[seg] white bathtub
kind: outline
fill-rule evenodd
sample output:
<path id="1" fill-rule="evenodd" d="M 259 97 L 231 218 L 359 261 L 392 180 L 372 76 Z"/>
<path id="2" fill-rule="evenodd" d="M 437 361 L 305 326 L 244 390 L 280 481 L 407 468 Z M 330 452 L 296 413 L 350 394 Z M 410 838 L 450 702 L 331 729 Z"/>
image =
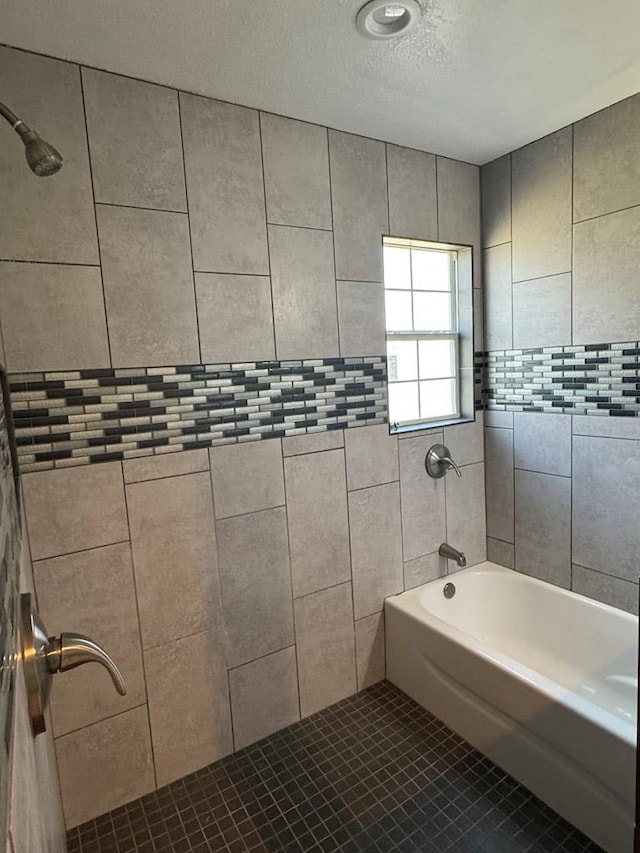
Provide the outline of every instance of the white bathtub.
<path id="1" fill-rule="evenodd" d="M 634 616 L 491 563 L 486 562 L 388 599 L 385 606 L 387 678 L 443 721 L 610 853 L 632 853 L 634 820 L 638 619 Z M 446 582 L 455 584 L 455 596 L 448 600 L 442 593 Z"/>

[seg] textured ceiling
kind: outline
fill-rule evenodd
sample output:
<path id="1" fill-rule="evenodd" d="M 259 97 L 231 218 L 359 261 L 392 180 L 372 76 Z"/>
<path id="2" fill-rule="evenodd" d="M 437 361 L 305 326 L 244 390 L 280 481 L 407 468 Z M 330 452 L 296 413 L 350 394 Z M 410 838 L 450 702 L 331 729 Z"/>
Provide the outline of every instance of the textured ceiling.
<path id="1" fill-rule="evenodd" d="M 361 0 L 0 0 L 0 42 L 220 98 L 477 163 L 485 162 L 640 90 L 640 0 L 421 0 L 425 15 L 414 31 L 395 42 L 368 41 L 356 31 L 354 21 Z"/>

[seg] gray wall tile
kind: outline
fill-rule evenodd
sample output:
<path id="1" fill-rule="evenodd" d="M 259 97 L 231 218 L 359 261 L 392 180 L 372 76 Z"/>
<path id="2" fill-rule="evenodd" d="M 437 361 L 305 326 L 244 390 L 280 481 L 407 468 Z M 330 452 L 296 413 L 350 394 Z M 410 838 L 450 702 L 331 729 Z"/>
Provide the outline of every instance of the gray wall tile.
<path id="1" fill-rule="evenodd" d="M 469 464 L 484 461 L 484 412 L 476 411 L 474 421 L 467 423 L 451 426 L 445 426 L 444 431 L 444 443 L 448 448 L 454 461 L 459 466 L 464 466 Z"/>
<path id="2" fill-rule="evenodd" d="M 399 442 L 400 478 L 402 513 L 403 558 L 407 562 L 416 558 L 436 551 L 445 538 L 445 502 L 444 483 L 442 479 L 433 479 L 428 476 L 424 466 L 426 454 L 429 448 L 436 443 L 442 443 L 442 433 L 433 433 L 406 439 Z"/>
<path id="3" fill-rule="evenodd" d="M 405 590 L 411 589 L 429 582 L 438 578 L 446 573 L 446 565 L 447 561 L 439 555 L 437 551 L 404 563 L 404 584 Z"/>
<path id="4" fill-rule="evenodd" d="M 209 457 L 206 449 L 192 450 L 165 454 L 161 456 L 155 456 L 129 459 L 123 461 L 124 481 L 128 483 L 144 481 L 193 473 L 209 470 Z"/>
<path id="5" fill-rule="evenodd" d="M 640 207 L 627 210 L 574 225 L 574 257 L 573 286 L 574 294 L 573 337 L 574 343 L 594 343 L 602 340 L 615 341 L 635 340 L 638 336 L 638 328 L 640 321 L 640 291 L 636 285 L 640 239 Z"/>
<path id="6" fill-rule="evenodd" d="M 324 229 L 331 229 L 332 225 L 329 174 L 327 130 L 323 127 L 267 113 L 260 113 L 267 213 L 269 223 Z"/>
<path id="7" fill-rule="evenodd" d="M 571 476 L 571 418 L 564 414 L 514 412 L 514 449 L 515 467 L 537 472 Z"/>
<path id="8" fill-rule="evenodd" d="M 349 513 L 352 565 L 354 615 L 357 620 L 382 609 L 385 597 L 403 591 L 402 545 L 399 488 L 397 482 L 349 492 Z"/>
<path id="9" fill-rule="evenodd" d="M 56 739 L 56 752 L 67 827 L 71 828 L 149 793 L 155 788 L 154 774 L 147 709 L 145 705 Z"/>
<path id="10" fill-rule="evenodd" d="M 36 560 L 123 541 L 129 538 L 121 466 L 117 461 L 89 467 L 83 467 L 37 472 L 24 475 L 22 480 L 32 559 Z"/>
<path id="11" fill-rule="evenodd" d="M 351 576 L 344 454 L 342 450 L 333 450 L 325 453 L 291 457 L 284 460 L 293 592 L 296 597 L 349 580 Z"/>
<path id="12" fill-rule="evenodd" d="M 109 675 L 103 667 L 83 667 L 73 671 L 60 673 L 53 682 L 52 705 L 54 732 L 58 736 L 130 709 L 146 701 L 139 628 L 130 548 L 127 542 L 37 562 L 33 565 L 41 615 L 51 636 L 66 631 L 77 632 L 89 636 L 109 652 L 121 670 L 127 685 L 127 694 L 124 698 L 116 693 Z"/>
<path id="13" fill-rule="evenodd" d="M 202 361 L 208 363 L 228 363 L 275 359 L 275 349 L 270 278 L 266 276 L 235 275 L 196 273 L 195 278 L 197 301 L 198 323 Z"/>
<path id="14" fill-rule="evenodd" d="M 329 130 L 331 180 L 336 268 L 337 278 L 345 280 L 382 282 L 383 278 L 382 271 L 382 235 L 388 233 L 387 187 L 384 143 L 336 131 Z"/>
<path id="15" fill-rule="evenodd" d="M 490 410 L 484 411 L 485 425 L 487 427 L 495 427 L 509 429 L 513 429 L 513 412 L 508 411 Z"/>
<path id="16" fill-rule="evenodd" d="M 384 610 L 355 622 L 356 661 L 358 690 L 362 690 L 384 679 L 386 674 L 385 651 Z"/>
<path id="17" fill-rule="evenodd" d="M 0 216 L 0 257 L 4 259 L 85 264 L 99 264 L 92 193 L 79 68 L 75 65 L 46 57 L 2 47 L 0 51 L 0 78 L 3 82 L 3 97 L 9 107 L 28 125 L 34 128 L 59 150 L 64 159 L 64 168 L 50 180 L 40 180 L 30 175 L 18 140 L 9 138 L 9 128 L 6 129 L 6 154 L 0 160 L 0 183 L 4 195 Z"/>
<path id="18" fill-rule="evenodd" d="M 464 552 L 469 566 L 477 564 L 486 560 L 486 518 L 484 504 L 485 487 L 484 474 L 484 466 L 481 462 L 462 467 L 462 477 L 458 478 L 454 472 L 449 472 L 445 478 L 446 502 L 446 541 L 454 547 Z M 448 569 L 453 569 L 456 565 L 450 562 Z"/>
<path id="19" fill-rule="evenodd" d="M 216 525 L 219 549 L 220 575 L 226 634 L 227 659 L 229 667 L 234 667 L 293 644 L 293 624 L 289 559 L 287 543 L 286 514 L 284 507 L 218 521 Z"/>
<path id="20" fill-rule="evenodd" d="M 585 567 L 595 569 L 635 582 L 640 574 L 640 527 L 638 523 L 640 508 L 640 442 L 629 440 L 580 436 L 573 437 L 573 562 Z"/>
<path id="21" fill-rule="evenodd" d="M 437 186 L 435 155 L 395 145 L 386 144 L 389 204 L 389 230 L 392 236 L 409 237 L 425 240 L 438 240 Z"/>
<path id="22" fill-rule="evenodd" d="M 299 598 L 294 603 L 301 713 L 305 717 L 357 691 L 354 630 L 351 591 L 351 584 L 346 583 Z"/>
<path id="23" fill-rule="evenodd" d="M 638 139 L 640 135 L 640 94 L 629 98 L 598 112 L 575 124 L 574 137 L 574 221 L 582 220 L 640 204 L 640 175 L 634 166 L 638 157 Z"/>
<path id="24" fill-rule="evenodd" d="M 516 570 L 569 589 L 571 580 L 571 478 L 515 470 L 515 554 Z"/>
<path id="25" fill-rule="evenodd" d="M 223 631 L 220 626 L 215 630 L 200 633 L 145 651 L 145 667 L 149 700 L 149 712 L 157 785 L 161 787 L 221 758 L 233 751 L 233 741 L 226 668 Z"/>
<path id="26" fill-rule="evenodd" d="M 638 615 L 638 584 L 634 583 L 596 571 L 573 564 L 572 569 L 572 591 L 636 615 Z"/>
<path id="27" fill-rule="evenodd" d="M 345 431 L 345 449 L 347 469 L 347 483 L 349 491 L 399 480 L 398 442 L 397 436 L 389 434 L 389 428 L 387 424 L 378 425 Z"/>
<path id="28" fill-rule="evenodd" d="M 14 263 L 0 263 L 2 286 L 0 293 L 0 314 L 2 318 L 6 369 L 13 372 L 93 368 L 110 366 L 110 359 L 101 275 L 99 267 Z"/>
<path id="29" fill-rule="evenodd" d="M 95 198 L 99 202 L 171 210 L 186 211 L 186 203 L 178 97 L 176 90 L 109 73 L 83 67 L 82 76 Z"/>
<path id="30" fill-rule="evenodd" d="M 268 226 L 272 274 L 272 281 L 277 357 L 281 359 L 296 359 L 337 355 L 339 350 L 338 337 L 335 275 L 331 234 L 325 231 L 281 226 Z"/>
<path id="31" fill-rule="evenodd" d="M 197 271 L 260 274 L 269 274 L 259 123 L 257 111 L 181 92 L 180 99 L 194 266 Z"/>
<path id="32" fill-rule="evenodd" d="M 291 646 L 229 671 L 230 694 L 233 718 L 235 749 L 241 749 L 299 720 L 300 715 L 296 655 L 295 647 Z"/>
<path id="33" fill-rule="evenodd" d="M 337 281 L 340 352 L 341 356 L 353 356 L 381 354 L 386 353 L 385 326 L 384 285 L 370 282 L 355 282 Z"/>
<path id="34" fill-rule="evenodd" d="M 214 447 L 209 450 L 211 466 L 216 518 L 223 518 L 284 505 L 285 501 L 282 455 L 280 439 L 243 444 Z"/>
<path id="35" fill-rule="evenodd" d="M 526 282 L 518 282 L 513 287 L 513 347 L 520 348 L 547 346 L 561 346 L 569 344 L 572 339 L 571 317 L 572 313 L 572 277 L 570 273 L 558 275 Z M 545 310 L 540 310 L 543 305 Z"/>
<path id="36" fill-rule="evenodd" d="M 640 418 L 615 418 L 607 416 L 601 417 L 573 415 L 572 420 L 574 434 L 616 438 L 640 439 Z"/>
<path id="37" fill-rule="evenodd" d="M 218 623 L 221 613 L 210 480 L 209 473 L 195 473 L 189 475 L 131 484 L 126 487 L 129 518 L 143 647 L 149 648 L 202 631 Z"/>
<path id="38" fill-rule="evenodd" d="M 321 452 L 327 450 L 336 449 L 344 446 L 344 439 L 345 431 L 339 431 L 335 430 L 296 436 L 285 437 L 282 441 L 283 456 L 293 456 L 311 453 Z"/>
<path id="39" fill-rule="evenodd" d="M 511 243 L 506 243 L 487 249 L 483 251 L 485 293 L 484 316 L 484 325 L 485 347 L 488 350 L 512 349 L 513 341 L 511 249 Z"/>
<path id="40" fill-rule="evenodd" d="M 511 155 L 508 154 L 481 167 L 481 186 L 483 246 L 487 247 L 511 241 Z"/>
<path id="41" fill-rule="evenodd" d="M 479 262 L 480 236 L 480 176 L 478 167 L 470 164 L 442 157 L 437 157 L 438 203 L 438 240 L 473 245 L 476 254 L 475 261 Z"/>
<path id="42" fill-rule="evenodd" d="M 199 353 L 194 290 L 189 243 L 188 218 L 185 214 L 104 206 L 97 206 L 97 213 L 109 334 L 113 366 L 168 365 L 199 362 Z"/>
<path id="43" fill-rule="evenodd" d="M 485 434 L 486 498 L 487 524 L 487 535 L 508 542 L 514 541 L 514 481 L 513 430 L 498 428 L 486 428 Z"/>
<path id="44" fill-rule="evenodd" d="M 520 281 L 567 272 L 571 267 L 572 129 L 568 127 L 545 137 L 517 151 L 512 154 L 512 188 L 513 280 Z"/>
<path id="45" fill-rule="evenodd" d="M 508 568 L 515 568 L 515 549 L 514 545 L 488 536 L 487 541 L 487 559 L 492 562 L 502 565 Z"/>

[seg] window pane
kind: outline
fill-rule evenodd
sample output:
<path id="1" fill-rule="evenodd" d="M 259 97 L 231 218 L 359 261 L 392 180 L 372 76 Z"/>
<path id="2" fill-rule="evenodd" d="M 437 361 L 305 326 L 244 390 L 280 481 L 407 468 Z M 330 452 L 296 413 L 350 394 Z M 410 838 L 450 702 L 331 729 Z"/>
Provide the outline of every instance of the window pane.
<path id="1" fill-rule="evenodd" d="M 448 253 L 435 251 L 421 250 L 412 250 L 411 255 L 413 288 L 417 289 L 449 291 L 451 287 L 451 258 Z"/>
<path id="2" fill-rule="evenodd" d="M 419 345 L 419 374 L 421 379 L 426 379 L 455 376 L 455 342 L 451 340 L 420 340 Z"/>
<path id="3" fill-rule="evenodd" d="M 385 291 L 386 329 L 389 331 L 412 331 L 411 293 L 398 291 Z"/>
<path id="4" fill-rule="evenodd" d="M 410 250 L 401 248 L 394 248 L 385 246 L 383 249 L 384 267 L 384 283 L 386 288 L 410 289 L 411 283 Z"/>
<path id="5" fill-rule="evenodd" d="M 456 414 L 456 392 L 455 379 L 437 379 L 433 380 L 420 382 L 420 417 L 427 419 L 448 417 Z"/>
<path id="6" fill-rule="evenodd" d="M 387 340 L 388 371 L 389 381 L 398 381 L 413 380 L 418 378 L 417 350 L 417 341 L 403 341 Z"/>
<path id="7" fill-rule="evenodd" d="M 447 293 L 413 292 L 414 318 L 414 329 L 422 331 L 447 331 L 452 330 L 451 313 L 451 295 Z"/>
<path id="8" fill-rule="evenodd" d="M 420 416 L 419 394 L 417 381 L 407 383 L 390 383 L 388 387 L 389 401 L 389 419 L 391 423 L 418 420 Z"/>

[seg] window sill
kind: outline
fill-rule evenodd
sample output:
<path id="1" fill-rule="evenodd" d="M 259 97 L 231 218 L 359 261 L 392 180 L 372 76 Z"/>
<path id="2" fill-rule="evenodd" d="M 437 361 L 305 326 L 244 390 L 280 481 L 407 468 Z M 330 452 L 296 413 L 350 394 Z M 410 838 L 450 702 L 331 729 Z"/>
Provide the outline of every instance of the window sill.
<path id="1" fill-rule="evenodd" d="M 420 424 L 416 424 L 394 427 L 390 424 L 389 429 L 390 435 L 398 435 L 399 438 L 406 437 L 417 432 L 421 433 L 440 432 L 446 427 L 475 422 L 475 413 L 473 417 L 461 417 L 453 419 L 448 419 Z"/>

